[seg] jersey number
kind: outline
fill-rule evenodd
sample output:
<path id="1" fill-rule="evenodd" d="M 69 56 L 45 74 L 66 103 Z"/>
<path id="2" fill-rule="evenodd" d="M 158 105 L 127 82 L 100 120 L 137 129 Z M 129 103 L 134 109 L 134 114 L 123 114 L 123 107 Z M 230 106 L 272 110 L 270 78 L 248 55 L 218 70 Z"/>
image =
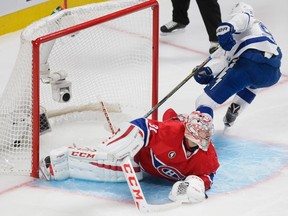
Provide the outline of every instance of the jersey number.
<path id="1" fill-rule="evenodd" d="M 259 22 L 261 23 L 259 24 L 261 29 L 262 30 L 264 35 L 269 38 L 272 42 L 276 44 L 276 43 L 272 35 L 263 23 Z"/>

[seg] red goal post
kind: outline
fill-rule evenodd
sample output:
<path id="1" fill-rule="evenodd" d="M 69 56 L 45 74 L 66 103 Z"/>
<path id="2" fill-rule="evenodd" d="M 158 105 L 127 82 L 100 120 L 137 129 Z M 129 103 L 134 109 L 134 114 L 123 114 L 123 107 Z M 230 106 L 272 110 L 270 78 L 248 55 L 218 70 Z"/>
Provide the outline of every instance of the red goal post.
<path id="1" fill-rule="evenodd" d="M 0 155 L 3 159 L 0 163 L 0 174 L 4 173 L 26 175 L 28 171 L 32 177 L 38 177 L 39 161 L 42 149 L 40 135 L 47 125 L 47 121 L 42 119 L 43 115 L 48 118 L 76 112 L 99 110 L 99 102 L 105 101 L 108 111 L 120 112 L 131 116 L 127 120 L 142 116 L 158 103 L 158 57 L 159 27 L 159 8 L 157 0 L 121 0 L 87 5 L 68 9 L 33 23 L 22 32 L 21 39 L 31 41 L 31 45 L 25 44 L 20 49 L 18 58 L 10 80 L 3 94 L 0 108 L 5 108 L 0 115 L 0 121 L 9 127 L 0 129 L 1 140 L 0 149 Z M 16 90 L 18 85 L 20 89 L 14 98 L 12 102 L 5 98 L 11 98 L 11 89 Z M 11 81 L 16 78 L 28 85 L 20 88 L 24 84 Z M 157 119 L 158 114 L 156 109 L 151 118 Z M 31 55 L 29 58 L 29 50 L 28 46 L 31 46 Z M 38 35 L 33 31 L 43 31 Z M 20 74 L 24 69 L 26 76 Z M 30 164 L 30 168 L 23 164 L 26 163 Z M 27 62 L 32 64 L 26 68 Z M 10 105 L 16 107 L 11 110 Z M 44 146 L 48 149 L 53 146 Z"/>

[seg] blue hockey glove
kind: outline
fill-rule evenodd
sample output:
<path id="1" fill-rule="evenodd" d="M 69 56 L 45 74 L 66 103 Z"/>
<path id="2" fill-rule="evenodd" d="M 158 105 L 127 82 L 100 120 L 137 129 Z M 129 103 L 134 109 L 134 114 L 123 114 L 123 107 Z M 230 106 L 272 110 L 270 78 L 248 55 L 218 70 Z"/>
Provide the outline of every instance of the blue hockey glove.
<path id="1" fill-rule="evenodd" d="M 220 24 L 216 31 L 216 34 L 218 38 L 218 41 L 220 45 L 224 50 L 229 51 L 233 48 L 232 47 L 236 44 L 235 38 L 234 40 L 233 35 L 235 32 L 234 26 L 229 23 L 224 22 Z"/>
<path id="2" fill-rule="evenodd" d="M 200 84 L 207 84 L 214 78 L 212 74 L 212 69 L 211 71 L 210 67 L 203 67 L 202 69 L 197 72 L 194 76 L 195 81 L 199 83 Z"/>

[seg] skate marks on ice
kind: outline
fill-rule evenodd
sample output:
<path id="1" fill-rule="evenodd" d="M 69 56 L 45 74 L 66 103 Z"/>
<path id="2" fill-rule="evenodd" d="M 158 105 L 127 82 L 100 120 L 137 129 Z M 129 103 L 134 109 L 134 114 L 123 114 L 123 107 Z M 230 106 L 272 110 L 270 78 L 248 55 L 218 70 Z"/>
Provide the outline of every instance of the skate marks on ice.
<path id="1" fill-rule="evenodd" d="M 227 137 L 217 133 L 214 137 L 214 144 L 218 153 L 219 160 L 221 165 L 214 179 L 214 183 L 211 189 L 207 192 L 208 196 L 227 193 L 247 188 L 269 179 L 277 174 L 288 165 L 288 147 L 276 144 L 270 144 L 248 140 L 243 138 Z M 95 197 L 119 201 L 133 203 L 133 200 L 126 182 L 120 183 L 96 182 L 72 179 L 62 181 L 53 181 L 49 182 L 42 180 L 38 180 L 31 183 L 31 186 L 41 187 L 47 189 L 57 189 Z M 169 203 L 168 196 L 173 183 L 168 181 L 145 174 L 143 179 L 140 183 L 147 200 L 147 202 L 154 204 Z"/>

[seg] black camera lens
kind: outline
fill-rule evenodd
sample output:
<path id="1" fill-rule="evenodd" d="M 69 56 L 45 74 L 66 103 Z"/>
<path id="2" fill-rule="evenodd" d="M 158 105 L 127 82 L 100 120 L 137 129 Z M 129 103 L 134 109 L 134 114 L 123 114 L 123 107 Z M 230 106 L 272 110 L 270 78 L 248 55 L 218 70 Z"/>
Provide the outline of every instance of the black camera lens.
<path id="1" fill-rule="evenodd" d="M 70 97 L 70 93 L 64 93 L 62 97 L 62 99 L 64 102 L 68 102 L 69 101 L 71 96 Z"/>

